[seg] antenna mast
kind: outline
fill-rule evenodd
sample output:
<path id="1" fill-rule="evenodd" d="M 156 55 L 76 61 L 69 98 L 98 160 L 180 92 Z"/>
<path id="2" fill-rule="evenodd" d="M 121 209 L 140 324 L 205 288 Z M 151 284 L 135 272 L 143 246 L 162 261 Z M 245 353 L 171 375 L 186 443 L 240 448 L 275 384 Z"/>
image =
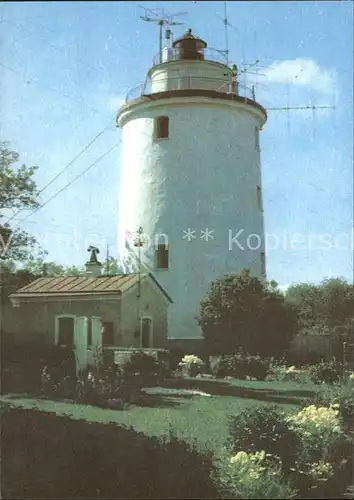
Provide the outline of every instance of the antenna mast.
<path id="1" fill-rule="evenodd" d="M 109 246 L 107 243 L 106 254 L 106 267 L 107 275 L 110 275 L 109 264 Z"/>
<path id="2" fill-rule="evenodd" d="M 227 66 L 229 63 L 229 46 L 228 31 L 228 27 L 227 8 L 227 3 L 225 0 L 224 5 L 224 16 L 225 34 L 225 51 Z"/>
<path id="3" fill-rule="evenodd" d="M 142 6 L 139 6 L 145 10 L 145 15 L 139 17 L 144 21 L 149 22 L 153 22 L 159 26 L 159 63 L 162 64 L 162 54 L 163 26 L 170 26 L 183 25 L 183 22 L 178 22 L 173 20 L 174 17 L 186 14 L 187 12 L 176 13 L 172 15 L 169 15 L 165 13 L 164 9 L 160 9 L 160 14 L 157 13 Z M 150 13 L 150 15 L 147 14 Z"/>

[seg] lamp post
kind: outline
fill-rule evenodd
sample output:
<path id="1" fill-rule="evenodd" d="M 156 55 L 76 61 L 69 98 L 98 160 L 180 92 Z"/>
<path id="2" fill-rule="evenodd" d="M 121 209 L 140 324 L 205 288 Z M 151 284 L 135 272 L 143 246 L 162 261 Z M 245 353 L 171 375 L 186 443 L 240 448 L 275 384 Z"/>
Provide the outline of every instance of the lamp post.
<path id="1" fill-rule="evenodd" d="M 138 313 L 138 317 L 140 336 L 140 340 L 139 344 L 141 344 L 141 313 L 140 309 L 141 285 L 141 249 L 143 245 L 143 237 L 142 239 L 143 228 L 140 226 L 137 233 L 136 237 L 134 239 L 134 243 L 133 241 L 134 246 L 138 248 L 138 290 L 137 297 Z"/>

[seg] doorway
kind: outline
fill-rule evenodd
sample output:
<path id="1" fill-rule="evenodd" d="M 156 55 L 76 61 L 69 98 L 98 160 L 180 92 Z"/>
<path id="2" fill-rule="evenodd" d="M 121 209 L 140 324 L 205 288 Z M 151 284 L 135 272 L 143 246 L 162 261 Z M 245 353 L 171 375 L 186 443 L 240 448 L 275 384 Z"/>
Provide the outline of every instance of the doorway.
<path id="1" fill-rule="evenodd" d="M 58 337 L 57 344 L 62 347 L 65 347 L 69 349 L 74 349 L 74 317 L 59 317 L 58 320 Z"/>
<path id="2" fill-rule="evenodd" d="M 152 346 L 152 318 L 150 317 L 144 317 L 142 318 L 141 319 L 141 341 L 140 343 L 142 348 L 151 348 Z"/>

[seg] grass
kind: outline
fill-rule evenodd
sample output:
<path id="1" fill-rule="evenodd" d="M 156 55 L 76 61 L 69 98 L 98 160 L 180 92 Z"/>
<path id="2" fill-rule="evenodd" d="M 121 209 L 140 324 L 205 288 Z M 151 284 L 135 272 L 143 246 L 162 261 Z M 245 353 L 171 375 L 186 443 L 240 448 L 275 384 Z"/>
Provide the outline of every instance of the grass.
<path id="1" fill-rule="evenodd" d="M 247 407 L 271 404 L 278 404 L 287 412 L 294 410 L 302 403 L 304 398 L 310 397 L 321 388 L 313 385 L 302 385 L 289 382 L 269 382 L 209 380 L 196 379 L 167 380 L 166 387 L 197 389 L 212 395 L 212 397 L 194 396 L 146 396 L 140 405 L 133 406 L 125 410 L 114 410 L 99 408 L 88 405 L 82 405 L 17 395 L 4 395 L 3 400 L 15 406 L 26 408 L 32 408 L 36 407 L 40 410 L 54 412 L 58 415 L 67 415 L 74 419 L 84 419 L 91 422 L 107 423 L 112 422 L 129 426 L 150 436 L 160 436 L 168 433 L 170 425 L 174 428 L 177 436 L 190 442 L 196 440 L 201 447 L 207 447 L 216 451 L 224 445 L 227 433 L 227 421 L 229 415 L 238 413 Z"/>

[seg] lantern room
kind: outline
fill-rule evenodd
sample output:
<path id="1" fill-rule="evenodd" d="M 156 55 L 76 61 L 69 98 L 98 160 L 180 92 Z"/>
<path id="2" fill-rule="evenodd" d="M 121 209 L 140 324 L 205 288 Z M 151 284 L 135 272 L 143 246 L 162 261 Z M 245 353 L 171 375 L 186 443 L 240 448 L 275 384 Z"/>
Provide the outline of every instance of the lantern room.
<path id="1" fill-rule="evenodd" d="M 193 34 L 191 29 L 188 29 L 186 33 L 180 38 L 174 41 L 172 45 L 173 49 L 175 49 L 175 55 L 176 59 L 181 60 L 204 60 L 204 50 L 207 46 L 206 42 L 200 39 L 196 38 Z"/>

